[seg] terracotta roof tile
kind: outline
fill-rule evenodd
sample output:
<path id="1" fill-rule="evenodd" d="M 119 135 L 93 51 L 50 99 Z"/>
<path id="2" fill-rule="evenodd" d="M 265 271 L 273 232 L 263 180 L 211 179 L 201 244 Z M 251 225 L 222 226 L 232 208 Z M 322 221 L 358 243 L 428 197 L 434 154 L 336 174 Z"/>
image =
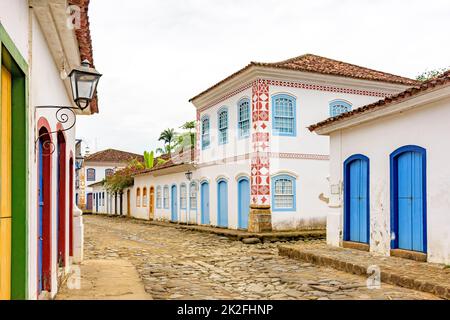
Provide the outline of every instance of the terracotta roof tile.
<path id="1" fill-rule="evenodd" d="M 311 54 L 306 54 L 300 56 L 279 62 L 271 63 L 252 62 L 242 69 L 226 78 L 218 83 L 189 100 L 190 102 L 203 95 L 227 81 L 242 73 L 248 69 L 254 66 L 290 70 L 323 74 L 343 77 L 397 84 L 412 86 L 417 85 L 418 81 L 411 79 L 363 67 L 348 63 Z"/>
<path id="2" fill-rule="evenodd" d="M 88 13 L 90 0 L 69 0 L 69 4 L 78 6 L 81 10 L 81 14 L 80 29 L 75 30 L 79 46 L 80 56 L 81 61 L 85 60 L 89 60 L 93 67 L 95 67 L 94 63 L 92 42 L 90 30 L 89 16 Z M 99 112 L 98 105 L 98 98 L 97 93 L 96 95 L 90 104 L 90 109 L 92 114 Z"/>
<path id="3" fill-rule="evenodd" d="M 382 108 L 399 103 L 407 99 L 415 96 L 419 94 L 427 92 L 428 90 L 432 90 L 448 84 L 450 84 L 450 69 L 439 77 L 424 82 L 419 85 L 409 88 L 402 92 L 397 94 L 378 101 L 374 103 L 360 107 L 354 110 L 347 112 L 335 117 L 332 117 L 308 127 L 309 131 L 314 131 L 325 126 L 350 118 L 354 116 L 368 112 L 378 108 Z"/>
<path id="4" fill-rule="evenodd" d="M 125 163 L 131 160 L 136 159 L 141 162 L 144 161 L 144 157 L 142 155 L 123 151 L 114 149 L 109 149 L 97 152 L 88 156 L 86 156 L 85 161 L 102 162 L 121 162 Z"/>

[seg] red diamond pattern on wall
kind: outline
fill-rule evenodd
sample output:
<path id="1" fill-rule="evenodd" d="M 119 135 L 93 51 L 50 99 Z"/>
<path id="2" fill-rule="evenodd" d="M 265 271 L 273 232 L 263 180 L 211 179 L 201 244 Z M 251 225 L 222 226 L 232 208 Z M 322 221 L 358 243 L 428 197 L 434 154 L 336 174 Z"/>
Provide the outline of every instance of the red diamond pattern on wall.
<path id="1" fill-rule="evenodd" d="M 253 205 L 270 205 L 270 135 L 268 122 L 269 120 L 269 85 L 267 81 L 259 79 L 252 84 L 252 116 L 253 122 L 252 147 L 253 151 L 251 162 L 251 200 Z"/>

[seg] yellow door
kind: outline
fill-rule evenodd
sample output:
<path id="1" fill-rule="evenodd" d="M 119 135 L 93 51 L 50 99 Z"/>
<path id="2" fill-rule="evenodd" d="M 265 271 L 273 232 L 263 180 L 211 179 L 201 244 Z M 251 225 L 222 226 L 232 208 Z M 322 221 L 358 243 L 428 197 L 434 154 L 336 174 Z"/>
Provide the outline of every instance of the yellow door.
<path id="1" fill-rule="evenodd" d="M 154 219 L 154 187 L 151 187 L 150 190 L 150 204 L 149 208 L 150 212 L 150 218 L 151 220 Z"/>
<path id="2" fill-rule="evenodd" d="M 0 121 L 1 125 L 0 134 L 0 300 L 9 300 L 11 289 L 11 183 L 12 179 L 11 174 L 11 83 L 12 85 L 11 75 L 6 68 L 1 66 L 1 102 Z"/>

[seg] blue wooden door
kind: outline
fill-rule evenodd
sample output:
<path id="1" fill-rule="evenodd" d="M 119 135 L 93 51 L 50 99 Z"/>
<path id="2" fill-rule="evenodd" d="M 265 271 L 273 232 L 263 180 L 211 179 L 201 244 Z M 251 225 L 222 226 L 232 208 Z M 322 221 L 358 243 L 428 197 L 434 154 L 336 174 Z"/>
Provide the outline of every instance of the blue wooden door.
<path id="1" fill-rule="evenodd" d="M 177 197 L 177 188 L 174 184 L 171 189 L 171 219 L 172 221 L 176 221 L 178 220 L 178 216 Z"/>
<path id="2" fill-rule="evenodd" d="M 218 182 L 218 226 L 223 227 L 228 227 L 228 197 L 227 182 L 223 180 L 222 180 Z"/>
<path id="3" fill-rule="evenodd" d="M 39 295 L 42 292 L 43 288 L 43 236 L 44 238 L 43 231 L 43 211 L 44 207 L 43 188 L 44 184 L 43 183 L 44 178 L 43 171 L 43 143 L 41 138 L 39 141 L 39 169 L 38 167 L 39 172 L 38 189 L 39 187 L 38 194 L 38 202 L 39 206 L 38 219 L 38 240 L 37 238 L 38 246 L 38 289 L 37 291 Z"/>
<path id="4" fill-rule="evenodd" d="M 100 201 L 99 197 L 99 193 L 97 193 L 96 196 L 95 200 L 96 204 L 96 213 L 100 212 L 99 211 L 99 201 Z"/>
<path id="5" fill-rule="evenodd" d="M 347 203 L 345 204 L 346 210 L 346 219 L 345 228 L 346 240 L 356 242 L 365 243 L 369 243 L 369 211 L 368 168 L 368 160 L 361 157 L 353 160 L 347 165 L 346 190 L 347 194 L 345 198 Z"/>
<path id="6" fill-rule="evenodd" d="M 423 252 L 424 250 L 424 219 L 423 196 L 423 175 L 422 154 L 417 152 L 405 152 L 398 156 L 397 164 L 398 172 L 398 189 L 397 193 L 398 197 L 397 201 L 398 215 L 398 247 L 402 249 Z"/>
<path id="7" fill-rule="evenodd" d="M 210 206 L 209 202 L 210 197 L 209 192 L 209 183 L 204 183 L 202 184 L 201 185 L 201 224 L 210 224 Z"/>
<path id="8" fill-rule="evenodd" d="M 250 208 L 250 188 L 249 179 L 244 178 L 238 181 L 238 228 L 243 229 L 248 229 L 248 219 Z"/>

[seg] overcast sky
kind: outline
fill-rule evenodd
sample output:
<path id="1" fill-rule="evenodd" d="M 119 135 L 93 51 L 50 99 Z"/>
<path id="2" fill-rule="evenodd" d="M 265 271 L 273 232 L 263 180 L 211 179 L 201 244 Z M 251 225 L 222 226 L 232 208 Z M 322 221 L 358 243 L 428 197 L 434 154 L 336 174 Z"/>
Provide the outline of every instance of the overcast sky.
<path id="1" fill-rule="evenodd" d="M 283 60 L 306 53 L 312 53 L 404 76 L 415 77 L 424 70 L 450 66 L 450 36 L 449 32 L 450 4 L 447 0 L 226 0 L 91 0 L 90 19 L 96 69 L 104 74 L 98 88 L 100 113 L 94 116 L 78 118 L 77 136 L 85 140 L 92 151 L 114 148 L 140 153 L 160 147 L 159 134 L 164 128 L 177 128 L 189 120 L 195 120 L 195 108 L 187 100 L 252 61 L 271 62 Z"/>

